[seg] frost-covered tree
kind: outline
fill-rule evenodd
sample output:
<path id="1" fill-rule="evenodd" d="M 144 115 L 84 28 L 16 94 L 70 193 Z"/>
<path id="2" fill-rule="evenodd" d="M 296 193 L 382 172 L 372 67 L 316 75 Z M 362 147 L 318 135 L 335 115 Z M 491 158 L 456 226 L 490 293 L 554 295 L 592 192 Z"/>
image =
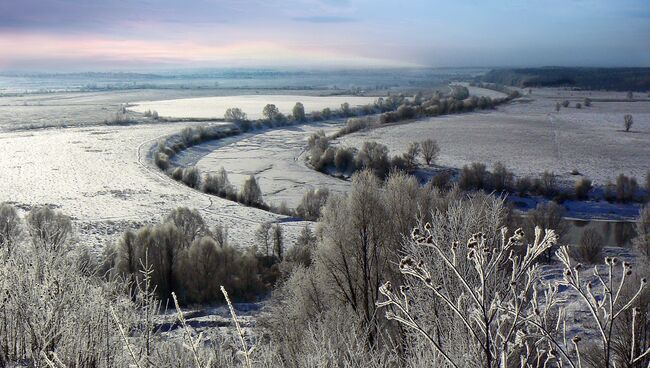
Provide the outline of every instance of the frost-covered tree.
<path id="1" fill-rule="evenodd" d="M 223 118 L 227 121 L 237 122 L 241 122 L 247 120 L 247 114 L 243 112 L 240 108 L 235 107 L 233 108 L 228 108 L 225 113 Z"/>
<path id="2" fill-rule="evenodd" d="M 296 102 L 296 103 L 293 108 L 292 111 L 293 118 L 295 121 L 302 122 L 306 121 L 305 109 L 303 104 L 300 102 Z"/>
<path id="3" fill-rule="evenodd" d="M 273 121 L 278 120 L 277 119 L 280 114 L 280 112 L 276 105 L 272 104 L 267 104 L 263 109 L 263 116 L 270 121 Z"/>
<path id="4" fill-rule="evenodd" d="M 251 174 L 245 181 L 239 194 L 239 201 L 244 204 L 251 206 L 263 206 L 264 202 L 262 196 L 262 192 L 257 182 L 256 178 Z"/>

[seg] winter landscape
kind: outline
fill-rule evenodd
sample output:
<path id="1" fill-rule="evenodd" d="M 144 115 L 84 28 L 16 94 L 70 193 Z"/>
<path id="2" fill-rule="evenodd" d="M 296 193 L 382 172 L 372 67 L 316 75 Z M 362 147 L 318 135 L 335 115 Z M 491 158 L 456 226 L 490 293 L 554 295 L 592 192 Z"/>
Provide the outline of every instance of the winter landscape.
<path id="1" fill-rule="evenodd" d="M 508 3 L 492 0 L 479 4 L 416 1 L 400 6 L 387 1 L 330 0 L 146 2 L 142 0 L 121 1 L 28 0 L 0 5 L 0 367 L 376 367 L 579 368 L 650 367 L 650 122 L 650 7 L 642 0 Z"/>

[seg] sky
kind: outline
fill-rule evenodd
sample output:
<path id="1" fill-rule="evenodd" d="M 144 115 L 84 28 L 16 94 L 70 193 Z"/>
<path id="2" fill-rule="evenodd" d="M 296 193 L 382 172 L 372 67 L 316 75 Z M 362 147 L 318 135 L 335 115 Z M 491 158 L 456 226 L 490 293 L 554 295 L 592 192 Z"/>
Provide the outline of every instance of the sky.
<path id="1" fill-rule="evenodd" d="M 170 68 L 241 67 L 408 67 L 575 66 L 650 66 L 650 0 L 399 0 L 79 0 L 0 0 L 0 70 L 62 71 L 149 70 Z"/>

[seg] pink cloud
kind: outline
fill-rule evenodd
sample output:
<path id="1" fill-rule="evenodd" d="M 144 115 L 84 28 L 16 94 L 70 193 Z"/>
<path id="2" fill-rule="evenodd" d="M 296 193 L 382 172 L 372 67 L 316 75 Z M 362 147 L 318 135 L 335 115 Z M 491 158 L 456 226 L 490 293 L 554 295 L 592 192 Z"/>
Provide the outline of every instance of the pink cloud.
<path id="1" fill-rule="evenodd" d="M 0 65 L 5 68 L 25 62 L 47 65 L 48 60 L 67 61 L 74 63 L 81 61 L 94 61 L 98 63 L 112 62 L 132 65 L 139 63 L 151 65 L 162 64 L 190 64 L 204 66 L 214 64 L 223 64 L 232 63 L 240 65 L 333 65 L 404 66 L 405 64 L 378 58 L 365 57 L 359 54 L 339 51 L 335 49 L 313 45 L 304 45 L 296 46 L 275 41 L 240 41 L 222 44 L 207 41 L 167 40 L 120 39 L 94 36 L 56 35 L 29 33 L 6 33 L 0 33 Z"/>

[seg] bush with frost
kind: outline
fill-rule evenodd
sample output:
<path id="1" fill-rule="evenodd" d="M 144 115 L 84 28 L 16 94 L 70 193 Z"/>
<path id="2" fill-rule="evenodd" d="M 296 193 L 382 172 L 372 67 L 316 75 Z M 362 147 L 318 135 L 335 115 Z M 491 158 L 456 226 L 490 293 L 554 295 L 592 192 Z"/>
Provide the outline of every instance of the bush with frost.
<path id="1" fill-rule="evenodd" d="M 302 198 L 300 203 L 296 209 L 296 214 L 300 217 L 306 220 L 312 221 L 316 221 L 320 216 L 320 212 L 326 201 L 329 196 L 329 190 L 326 188 L 314 189 L 313 188 L 305 192 Z"/>
<path id="2" fill-rule="evenodd" d="M 22 233 L 22 223 L 17 210 L 11 205 L 7 203 L 0 203 L 0 249 L 1 249 L 9 254 L 11 254 L 15 246 L 19 240 Z"/>
<path id="3" fill-rule="evenodd" d="M 262 192 L 257 182 L 256 178 L 251 174 L 245 181 L 242 186 L 240 193 L 239 191 L 238 201 L 243 204 L 250 206 L 259 207 L 264 207 L 265 205 L 264 200 L 263 202 Z"/>
<path id="4" fill-rule="evenodd" d="M 183 168 L 182 174 L 181 181 L 186 185 L 192 188 L 199 189 L 201 186 L 201 175 L 199 169 L 194 166 L 190 167 Z"/>

